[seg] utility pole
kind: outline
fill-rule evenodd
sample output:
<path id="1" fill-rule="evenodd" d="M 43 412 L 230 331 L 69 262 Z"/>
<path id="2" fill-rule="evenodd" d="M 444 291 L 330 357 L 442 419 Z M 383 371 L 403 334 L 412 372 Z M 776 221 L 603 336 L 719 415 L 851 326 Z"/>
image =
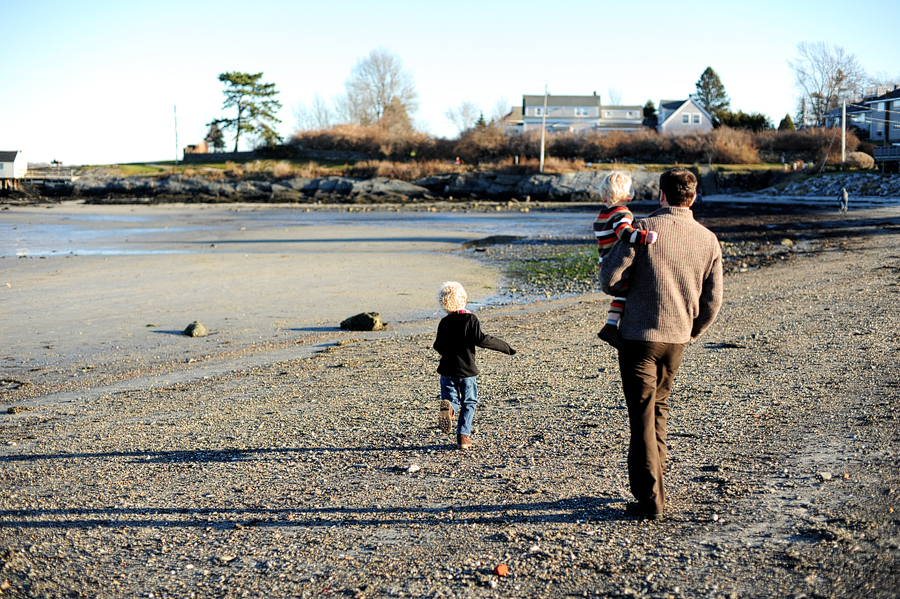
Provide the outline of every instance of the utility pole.
<path id="1" fill-rule="evenodd" d="M 802 128 L 806 129 L 807 123 L 807 99 L 805 96 L 803 99 L 803 117 Z"/>
<path id="2" fill-rule="evenodd" d="M 540 155 L 539 173 L 543 174 L 544 167 L 545 149 L 546 119 L 547 105 L 548 99 L 547 86 L 545 83 L 545 90 L 542 114 L 541 142 Z"/>
<path id="3" fill-rule="evenodd" d="M 173 106 L 174 114 L 175 138 L 175 165 L 177 170 L 179 161 L 178 158 L 178 147 L 177 124 L 177 105 Z"/>
<path id="4" fill-rule="evenodd" d="M 842 172 L 845 168 L 846 150 L 846 133 L 847 129 L 846 122 L 846 98 L 842 103 L 842 112 L 841 125 L 842 129 L 841 134 L 841 168 Z"/>

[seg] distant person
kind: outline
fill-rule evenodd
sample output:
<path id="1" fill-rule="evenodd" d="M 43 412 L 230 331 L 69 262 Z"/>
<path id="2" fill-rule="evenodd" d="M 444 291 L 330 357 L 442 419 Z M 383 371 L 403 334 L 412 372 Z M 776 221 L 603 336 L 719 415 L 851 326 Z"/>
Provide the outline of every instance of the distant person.
<path id="1" fill-rule="evenodd" d="M 622 347 L 619 351 L 619 365 L 631 432 L 628 455 L 628 468 L 631 491 L 637 501 L 627 506 L 628 511 L 639 518 L 661 519 L 665 509 L 663 476 L 667 449 L 666 438 L 669 396 L 673 381 L 688 343 L 698 338 L 715 320 L 723 301 L 723 269 L 721 248 L 715 235 L 694 220 L 690 207 L 696 198 L 697 177 L 685 169 L 675 168 L 660 175 L 659 209 L 637 223 L 638 229 L 659 231 L 659 243 L 654 245 L 616 244 L 604 260 L 600 278 L 604 292 L 615 294 L 627 283 L 629 289 L 628 306 L 619 323 Z"/>
<path id="2" fill-rule="evenodd" d="M 842 188 L 840 197 L 839 201 L 840 211 L 841 214 L 846 214 L 848 207 L 849 196 L 848 192 L 846 188 Z"/>
<path id="3" fill-rule="evenodd" d="M 447 282 L 442 285 L 437 299 L 447 315 L 440 321 L 433 347 L 441 356 L 437 371 L 440 375 L 441 401 L 439 411 L 439 427 L 446 434 L 451 434 L 455 414 L 460 414 L 456 425 L 457 443 L 460 449 L 469 449 L 472 445 L 471 435 L 475 410 L 478 403 L 476 376 L 479 372 L 475 357 L 476 346 L 512 355 L 517 353 L 505 340 L 482 333 L 478 318 L 470 311 L 466 310 L 467 294 L 462 285 L 457 282 Z"/>
<path id="4" fill-rule="evenodd" d="M 656 242 L 658 236 L 656 232 L 638 230 L 633 227 L 634 217 L 626 205 L 634 196 L 631 176 L 621 172 L 613 172 L 605 177 L 598 188 L 601 199 L 604 203 L 604 207 L 593 223 L 593 228 L 598 244 L 599 261 L 598 266 L 602 272 L 604 258 L 620 241 L 625 243 L 652 244 Z M 627 281 L 620 288 L 611 303 L 607 316 L 606 322 L 598 334 L 601 339 L 616 348 L 620 348 L 617 328 L 626 303 Z"/>

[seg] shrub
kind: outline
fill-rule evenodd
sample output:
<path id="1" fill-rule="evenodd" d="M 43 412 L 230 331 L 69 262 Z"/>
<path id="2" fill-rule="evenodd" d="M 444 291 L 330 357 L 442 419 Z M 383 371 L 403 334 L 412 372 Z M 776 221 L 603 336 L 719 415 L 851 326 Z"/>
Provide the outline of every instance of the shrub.
<path id="1" fill-rule="evenodd" d="M 748 131 L 731 129 L 727 127 L 721 127 L 708 134 L 704 158 L 706 162 L 713 162 L 721 164 L 744 164 L 755 163 L 759 161 L 759 156 L 753 137 Z"/>
<path id="2" fill-rule="evenodd" d="M 873 168 L 875 163 L 873 157 L 863 152 L 849 152 L 846 157 L 846 165 L 851 168 L 868 170 Z"/>

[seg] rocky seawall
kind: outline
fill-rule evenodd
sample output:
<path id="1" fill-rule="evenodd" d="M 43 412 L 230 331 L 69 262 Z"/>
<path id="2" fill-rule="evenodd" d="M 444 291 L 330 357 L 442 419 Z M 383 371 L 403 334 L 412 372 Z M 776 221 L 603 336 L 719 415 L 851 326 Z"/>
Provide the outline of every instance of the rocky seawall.
<path id="1" fill-rule="evenodd" d="M 813 177 L 800 182 L 790 182 L 782 189 L 770 188 L 763 191 L 766 193 L 786 195 L 836 196 L 841 193 L 841 189 L 846 189 L 851 195 L 872 196 L 900 196 L 900 175 L 883 175 L 864 173 L 822 177 Z"/>
<path id="2" fill-rule="evenodd" d="M 409 182 L 381 177 L 366 179 L 336 176 L 309 178 L 218 180 L 200 176 L 133 177 L 87 176 L 70 181 L 47 182 L 38 189 L 39 196 L 84 198 L 87 203 L 182 202 L 306 202 L 337 203 L 402 203 L 423 200 L 473 199 L 494 201 L 599 202 L 597 188 L 611 169 L 554 175 L 536 174 L 519 175 L 485 172 L 436 175 Z M 704 193 L 734 193 L 751 192 L 782 196 L 835 196 L 845 187 L 851 195 L 878 196 L 900 196 L 900 175 L 882 175 L 869 173 L 831 174 L 792 181 L 798 175 L 774 171 L 761 171 L 746 173 L 720 172 L 703 176 Z M 632 172 L 636 200 L 651 200 L 657 197 L 659 172 L 638 169 Z"/>
<path id="3" fill-rule="evenodd" d="M 41 186 L 41 195 L 52 197 L 68 197 L 83 198 L 89 203 L 114 203 L 139 200 L 150 202 L 180 201 L 195 202 L 230 202 L 234 201 L 352 203 L 406 202 L 418 200 L 463 199 L 555 201 L 598 201 L 596 189 L 609 171 L 587 171 L 560 175 L 512 175 L 492 173 L 471 173 L 440 175 L 409 182 L 380 177 L 367 179 L 334 176 L 314 178 L 297 177 L 277 180 L 244 180 L 234 181 L 175 175 L 167 177 L 82 177 L 73 181 L 49 182 Z M 656 196 L 658 188 L 658 173 L 634 171 L 636 199 L 649 199 Z"/>

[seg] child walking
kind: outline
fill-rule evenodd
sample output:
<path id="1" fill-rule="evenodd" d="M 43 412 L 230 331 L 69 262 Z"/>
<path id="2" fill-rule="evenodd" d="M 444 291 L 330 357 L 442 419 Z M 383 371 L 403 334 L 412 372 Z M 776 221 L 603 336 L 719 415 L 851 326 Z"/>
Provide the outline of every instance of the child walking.
<path id="1" fill-rule="evenodd" d="M 478 402 L 476 376 L 479 372 L 475 357 L 475 346 L 513 355 L 517 353 L 505 340 L 482 333 L 478 318 L 466 309 L 467 295 L 462 285 L 456 282 L 445 282 L 438 293 L 438 301 L 447 314 L 440 322 L 433 347 L 441 356 L 437 371 L 440 375 L 441 399 L 439 413 L 439 427 L 445 434 L 450 434 L 455 413 L 460 414 L 456 425 L 457 441 L 460 450 L 472 447 L 471 433 L 475 410 Z"/>
<path id="2" fill-rule="evenodd" d="M 633 227 L 634 216 L 626 206 L 633 197 L 632 178 L 623 172 L 613 172 L 605 177 L 599 187 L 600 196 L 605 205 L 593 224 L 593 229 L 598 242 L 599 262 L 599 270 L 602 266 L 603 257 L 609 253 L 617 242 L 647 245 L 655 243 L 658 238 L 658 232 L 639 230 Z M 625 307 L 627 291 L 627 284 L 612 301 L 608 313 L 606 322 L 597 336 L 617 349 L 621 348 L 621 338 L 618 332 L 618 324 Z"/>

